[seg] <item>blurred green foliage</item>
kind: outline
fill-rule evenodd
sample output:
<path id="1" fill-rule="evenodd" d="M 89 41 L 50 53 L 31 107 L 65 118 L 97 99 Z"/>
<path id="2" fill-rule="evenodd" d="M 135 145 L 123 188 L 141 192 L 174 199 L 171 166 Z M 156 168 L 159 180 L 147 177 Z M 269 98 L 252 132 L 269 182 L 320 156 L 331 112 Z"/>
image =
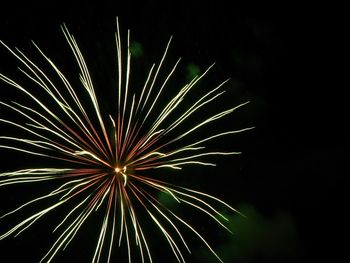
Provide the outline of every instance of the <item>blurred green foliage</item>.
<path id="1" fill-rule="evenodd" d="M 297 262 L 299 257 L 300 252 L 298 247 L 297 232 L 293 218 L 287 213 L 281 212 L 271 216 L 265 216 L 259 213 L 253 206 L 245 204 L 240 206 L 238 210 L 243 213 L 246 217 L 244 217 L 238 214 L 234 215 L 226 215 L 229 219 L 229 228 L 233 233 L 229 239 L 223 240 L 220 243 L 212 246 L 224 262 L 246 263 L 259 262 Z M 210 262 L 217 262 L 217 259 L 209 254 L 209 252 L 202 249 L 196 254 L 197 262 L 209 263 Z"/>
<path id="2" fill-rule="evenodd" d="M 133 58 L 139 58 L 143 56 L 144 54 L 143 48 L 141 43 L 140 43 L 136 41 L 132 41 L 130 45 L 130 51 Z"/>

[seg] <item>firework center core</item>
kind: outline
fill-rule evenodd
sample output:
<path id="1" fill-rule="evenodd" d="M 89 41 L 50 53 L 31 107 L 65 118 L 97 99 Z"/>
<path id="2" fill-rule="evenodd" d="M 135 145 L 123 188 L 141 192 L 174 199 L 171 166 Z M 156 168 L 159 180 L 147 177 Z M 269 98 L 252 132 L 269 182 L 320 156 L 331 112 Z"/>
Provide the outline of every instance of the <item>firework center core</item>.
<path id="1" fill-rule="evenodd" d="M 114 169 L 116 174 L 119 175 L 117 174 L 121 174 L 123 176 L 124 180 L 124 186 L 126 185 L 127 181 L 127 175 L 125 174 L 126 170 L 126 166 L 123 166 L 122 168 L 118 166 L 117 165 L 115 169 Z"/>
<path id="2" fill-rule="evenodd" d="M 125 173 L 126 169 L 126 167 L 125 166 L 121 168 L 122 167 L 117 166 L 115 169 L 116 174 L 117 173 L 121 173 L 121 174 Z"/>

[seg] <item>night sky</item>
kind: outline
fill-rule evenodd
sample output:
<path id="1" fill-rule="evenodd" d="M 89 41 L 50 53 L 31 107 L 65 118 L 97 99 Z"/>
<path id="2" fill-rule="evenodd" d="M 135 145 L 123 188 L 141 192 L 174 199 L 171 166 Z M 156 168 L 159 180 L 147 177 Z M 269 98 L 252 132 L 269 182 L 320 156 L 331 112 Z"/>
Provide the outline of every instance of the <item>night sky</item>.
<path id="1" fill-rule="evenodd" d="M 346 67 L 345 39 L 348 30 L 344 26 L 345 18 L 341 8 L 292 3 L 288 4 L 231 5 L 219 0 L 209 4 L 192 1 L 179 2 L 145 1 L 140 4 L 131 0 L 128 4 L 102 0 L 95 3 L 55 1 L 43 4 L 28 4 L 20 7 L 13 5 L 0 9 L 0 39 L 9 45 L 21 47 L 28 54 L 35 50 L 29 44 L 33 39 L 56 63 L 68 71 L 75 67 L 59 26 L 64 22 L 76 38 L 86 58 L 91 73 L 97 80 L 97 94 L 103 95 L 116 78 L 113 70 L 115 54 L 114 43 L 115 19 L 118 15 L 124 41 L 127 29 L 131 29 L 131 39 L 139 45 L 140 55 L 138 69 L 147 69 L 152 62 L 158 61 L 170 36 L 174 38 L 167 59 L 171 65 L 180 56 L 182 61 L 179 67 L 179 83 L 196 71 L 203 72 L 212 62 L 217 63 L 207 79 L 209 86 L 230 78 L 222 105 L 233 106 L 246 101 L 250 103 L 207 131 L 212 133 L 216 128 L 231 129 L 255 126 L 254 130 L 222 139 L 209 147 L 243 152 L 240 156 L 214 158 L 218 166 L 214 168 L 189 167 L 181 171 L 180 181 L 185 185 L 214 195 L 229 203 L 247 216 L 247 219 L 230 213 L 230 228 L 235 234 L 217 233 L 199 218 L 194 220 L 216 242 L 213 246 L 226 262 L 316 262 L 321 259 L 335 263 L 344 257 L 347 245 L 345 230 L 347 207 L 346 198 L 349 155 L 348 151 L 349 141 L 347 99 L 348 80 L 344 78 Z M 55 214 L 41 220 L 21 236 L 0 241 L 0 246 L 1 262 L 20 262 L 21 258 L 28 262 L 37 262 L 53 240 L 50 228 L 46 229 L 55 218 Z M 89 262 L 92 254 L 87 251 L 97 240 L 90 228 L 100 222 L 93 218 L 91 224 L 82 229 L 88 233 L 60 254 L 54 262 Z M 10 209 L 17 198 L 23 201 L 35 197 L 36 187 L 31 185 L 25 191 L 13 189 L 12 194 L 4 188 L 0 188 L 0 215 Z M 39 160 L 0 149 L 1 173 Z M 192 255 L 188 255 L 188 262 L 215 262 L 215 258 L 208 255 L 200 241 L 194 239 Z M 0 73 L 15 74 L 17 62 L 4 48 L 0 48 Z M 168 244 L 159 240 L 159 246 L 155 246 L 154 262 L 167 262 L 170 253 L 158 247 Z M 13 95 L 8 86 L 0 82 L 0 101 Z M 1 126 L 0 135 L 6 134 L 7 130 Z M 113 106 L 108 103 L 103 106 L 109 111 Z M 135 74 L 133 78 L 143 80 L 143 76 Z M 208 106 L 208 114 L 217 109 Z M 176 89 L 176 76 L 171 83 Z M 200 87 L 206 88 L 204 80 Z"/>

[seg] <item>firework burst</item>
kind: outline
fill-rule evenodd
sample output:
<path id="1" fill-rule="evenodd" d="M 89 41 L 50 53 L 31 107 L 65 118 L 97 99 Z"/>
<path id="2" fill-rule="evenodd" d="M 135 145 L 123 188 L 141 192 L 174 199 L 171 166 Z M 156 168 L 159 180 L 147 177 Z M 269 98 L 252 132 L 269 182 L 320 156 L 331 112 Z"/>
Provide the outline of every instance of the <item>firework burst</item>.
<path id="1" fill-rule="evenodd" d="M 226 203 L 208 194 L 165 182 L 166 174 L 161 177 L 152 176 L 155 169 L 173 169 L 178 170 L 187 165 L 215 166 L 214 163 L 206 161 L 208 156 L 239 154 L 235 152 L 209 151 L 204 147 L 207 142 L 250 129 L 232 130 L 215 133 L 191 142 L 187 140 L 191 135 L 240 108 L 247 103 L 212 114 L 196 123 L 192 120 L 192 126 L 187 126 L 192 116 L 224 94 L 222 88 L 226 80 L 198 98 L 188 107 L 183 105 L 183 100 L 203 77 L 207 74 L 211 67 L 178 90 L 175 96 L 164 103 L 161 97 L 180 60 L 176 62 L 164 79 L 160 80 L 159 75 L 171 41 L 170 39 L 159 63 L 152 66 L 139 93 L 132 94 L 129 85 L 131 66 L 130 32 L 127 36 L 127 47 L 124 54 L 117 20 L 117 28 L 115 36 L 117 54 L 118 76 L 118 83 L 115 100 L 116 112 L 109 115 L 102 112 L 86 63 L 74 37 L 67 30 L 66 26 L 62 26 L 62 31 L 79 67 L 81 87 L 76 88 L 44 52 L 33 42 L 34 46 L 44 61 L 50 66 L 46 69 L 41 67 L 20 50 L 0 42 L 22 64 L 20 71 L 28 81 L 24 85 L 0 73 L 0 79 L 26 97 L 27 103 L 0 101 L 1 107 L 11 111 L 18 117 L 14 119 L 0 118 L 0 124 L 14 128 L 24 136 L 0 135 L 0 147 L 39 157 L 57 160 L 57 167 L 30 168 L 0 173 L 0 187 L 11 185 L 24 185 L 49 181 L 54 181 L 55 188 L 5 213 L 0 219 L 3 220 L 24 210 L 31 209 L 35 211 L 0 235 L 0 239 L 20 234 L 38 220 L 59 207 L 66 207 L 66 213 L 58 220 L 53 230 L 57 234 L 57 238 L 40 262 L 50 262 L 58 252 L 68 246 L 83 225 L 94 212 L 101 211 L 103 215 L 92 262 L 111 261 L 114 248 L 125 244 L 128 261 L 132 261 L 135 247 L 142 262 L 152 262 L 152 254 L 145 230 L 145 219 L 153 223 L 167 242 L 178 262 L 185 262 L 184 251 L 191 251 L 183 235 L 183 230 L 189 230 L 221 261 L 219 257 L 206 240 L 192 225 L 177 213 L 175 208 L 158 198 L 160 192 L 177 203 L 195 209 L 229 231 L 225 224 L 227 218 L 217 210 L 219 206 L 224 206 L 233 211 L 237 211 Z M 32 85 L 41 90 L 44 100 L 33 91 Z M 38 209 L 44 200 L 46 207 Z M 53 72 L 54 78 L 49 76 L 48 71 Z"/>

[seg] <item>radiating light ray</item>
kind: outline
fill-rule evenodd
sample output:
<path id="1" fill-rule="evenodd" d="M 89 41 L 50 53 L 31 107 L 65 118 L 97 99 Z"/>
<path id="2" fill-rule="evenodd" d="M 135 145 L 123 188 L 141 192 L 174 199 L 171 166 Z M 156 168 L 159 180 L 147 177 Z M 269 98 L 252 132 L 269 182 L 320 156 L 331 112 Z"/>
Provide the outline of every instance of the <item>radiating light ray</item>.
<path id="1" fill-rule="evenodd" d="M 183 244 L 186 248 L 189 253 L 190 253 L 190 250 L 183 236 L 179 230 L 169 217 L 163 212 L 161 210 L 159 207 L 164 207 L 162 203 L 160 202 L 155 198 L 151 195 L 145 191 L 136 187 L 135 186 L 135 191 L 138 191 L 141 195 L 145 197 L 145 200 L 151 204 L 153 208 L 157 210 L 161 216 L 167 220 L 167 221 L 173 228 L 177 233 Z M 173 196 L 175 200 L 177 200 L 180 204 L 180 202 L 177 198 Z M 171 195 L 174 195 L 170 192 L 166 191 L 167 192 Z"/>
<path id="2" fill-rule="evenodd" d="M 208 91 L 201 94 L 198 85 L 213 68 L 214 64 L 185 84 L 167 101 L 161 99 L 169 82 L 173 80 L 181 59 L 176 60 L 163 80 L 159 79 L 172 39 L 168 41 L 159 63 L 153 63 L 139 92 L 130 82 L 132 59 L 130 33 L 128 29 L 125 50 L 122 44 L 118 19 L 115 37 L 118 81 L 116 87 L 115 112 L 107 113 L 102 111 L 89 70 L 77 42 L 64 24 L 61 28 L 79 70 L 80 88 L 72 84 L 59 68 L 36 43 L 32 44 L 57 81 L 47 73 L 48 69 L 17 48 L 12 48 L 0 40 L 0 44 L 14 56 L 22 66 L 19 71 L 29 81 L 21 83 L 1 73 L 0 80 L 27 98 L 27 102 L 7 101 L 2 97 L 0 104 L 20 119 L 0 117 L 0 124 L 21 131 L 20 135 L 0 135 L 0 148 L 60 161 L 56 167 L 18 169 L 14 171 L 0 173 L 0 188 L 12 185 L 18 186 L 51 181 L 55 182 L 47 192 L 4 213 L 0 218 L 4 220 L 28 209 L 34 209 L 33 213 L 0 235 L 0 239 L 18 235 L 45 216 L 58 208 L 66 212 L 61 215 L 52 231 L 58 236 L 39 262 L 50 262 L 76 238 L 93 213 L 101 213 L 101 225 L 97 227 L 96 247 L 92 252 L 92 262 L 114 261 L 114 250 L 125 244 L 127 261 L 131 263 L 135 255 L 134 250 L 138 250 L 141 262 L 153 262 L 149 239 L 145 233 L 145 220 L 152 222 L 166 242 L 175 259 L 179 262 L 186 262 L 185 251 L 191 253 L 190 245 L 186 241 L 187 230 L 199 239 L 218 260 L 223 261 L 202 234 L 183 217 L 175 213 L 174 207 L 159 200 L 158 193 L 164 193 L 178 205 L 193 209 L 227 231 L 231 232 L 227 225 L 228 218 L 220 212 L 219 207 L 225 207 L 233 212 L 240 213 L 225 202 L 211 195 L 167 182 L 166 168 L 179 170 L 188 165 L 216 166 L 211 160 L 211 156 L 229 156 L 241 153 L 237 151 L 207 149 L 207 142 L 252 129 L 252 127 L 233 130 L 226 130 L 200 137 L 191 142 L 185 141 L 192 135 L 196 135 L 208 125 L 231 114 L 249 102 L 245 102 L 236 106 L 212 112 L 197 122 L 191 121 L 191 117 L 219 100 L 225 93 L 224 86 L 229 80 L 223 81 Z M 198 94 L 189 107 L 184 105 L 189 94 Z M 161 181 L 154 176 L 155 170 L 164 171 Z M 39 208 L 42 201 L 48 202 L 47 207 Z M 34 86 L 38 88 L 35 92 L 29 87 Z"/>
<path id="3" fill-rule="evenodd" d="M 166 48 L 161 59 L 159 64 L 153 77 L 152 83 L 151 84 L 148 90 L 148 92 L 142 107 L 141 111 L 143 111 L 144 108 L 148 101 L 150 95 L 152 91 L 156 80 L 159 72 L 161 68 L 167 53 L 172 39 L 172 37 L 171 37 L 167 44 Z M 146 117 L 143 122 L 146 120 L 148 115 L 152 108 L 151 108 L 146 115 Z M 176 62 L 175 67 L 177 64 Z M 160 92 L 159 90 L 158 95 Z"/>
<path id="4" fill-rule="evenodd" d="M 98 118 L 100 126 L 103 132 L 104 137 L 109 149 L 109 150 L 112 155 L 112 151 L 109 138 L 108 138 L 104 122 L 102 118 L 101 113 L 99 107 L 98 101 L 95 94 L 94 89 L 91 78 L 84 59 L 76 42 L 74 38 L 69 32 L 65 25 L 64 27 L 63 25 L 63 32 L 75 56 L 76 60 L 79 65 L 82 74 L 81 76 L 81 80 L 83 84 L 84 88 L 85 87 L 89 94 L 95 110 L 96 115 Z"/>

